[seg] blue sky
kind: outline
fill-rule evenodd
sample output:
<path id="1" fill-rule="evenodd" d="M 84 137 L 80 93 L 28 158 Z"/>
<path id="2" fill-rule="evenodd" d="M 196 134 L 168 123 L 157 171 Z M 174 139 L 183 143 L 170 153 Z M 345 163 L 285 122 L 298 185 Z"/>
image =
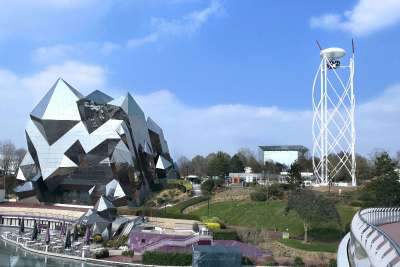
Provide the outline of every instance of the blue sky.
<path id="1" fill-rule="evenodd" d="M 350 51 L 353 36 L 356 44 L 357 152 L 367 154 L 376 149 L 386 149 L 393 153 L 399 149 L 400 81 L 398 74 L 400 67 L 400 56 L 395 53 L 400 41 L 400 0 L 312 1 L 289 1 L 177 0 L 141 0 L 123 1 L 93 0 L 54 0 L 3 1 L 0 5 L 0 96 L 3 100 L 0 109 L 0 120 L 3 124 L 0 139 L 10 139 L 20 146 L 25 146 L 24 129 L 29 112 L 60 75 L 85 95 L 96 88 L 116 97 L 130 90 L 146 113 L 150 115 L 163 127 L 174 156 L 202 154 L 221 149 L 232 153 L 243 146 L 255 150 L 258 145 L 277 144 L 302 144 L 311 147 L 311 85 L 319 60 L 319 52 L 315 44 L 317 38 L 323 46 L 340 46 Z"/>

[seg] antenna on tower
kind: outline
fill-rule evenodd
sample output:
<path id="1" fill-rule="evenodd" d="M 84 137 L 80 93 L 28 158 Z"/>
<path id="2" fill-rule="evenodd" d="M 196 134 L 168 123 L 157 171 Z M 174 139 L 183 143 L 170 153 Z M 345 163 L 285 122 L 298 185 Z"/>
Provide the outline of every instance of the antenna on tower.
<path id="1" fill-rule="evenodd" d="M 354 39 L 352 39 L 352 50 L 353 56 L 355 52 L 355 48 Z"/>
<path id="2" fill-rule="evenodd" d="M 316 43 L 320 50 L 322 50 L 322 48 L 318 40 L 316 40 Z"/>

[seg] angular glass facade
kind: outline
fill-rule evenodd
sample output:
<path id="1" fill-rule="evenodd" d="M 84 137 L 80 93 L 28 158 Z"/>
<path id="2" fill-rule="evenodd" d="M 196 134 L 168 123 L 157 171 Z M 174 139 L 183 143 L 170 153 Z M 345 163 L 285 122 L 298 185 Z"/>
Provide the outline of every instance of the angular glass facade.
<path id="1" fill-rule="evenodd" d="M 124 97 L 115 99 L 97 90 L 86 96 L 60 78 L 40 101 L 30 114 L 30 119 L 25 131 L 28 151 L 24 158 L 18 171 L 17 178 L 26 182 L 14 190 L 20 199 L 29 198 L 44 202 L 91 204 L 106 192 L 106 185 L 114 180 L 111 184 L 117 189 L 119 195 L 123 195 L 124 201 L 117 200 L 123 204 L 139 205 L 147 196 L 158 179 L 175 175 L 174 165 L 162 129 L 150 118 L 146 118 L 144 113 L 129 93 Z"/>

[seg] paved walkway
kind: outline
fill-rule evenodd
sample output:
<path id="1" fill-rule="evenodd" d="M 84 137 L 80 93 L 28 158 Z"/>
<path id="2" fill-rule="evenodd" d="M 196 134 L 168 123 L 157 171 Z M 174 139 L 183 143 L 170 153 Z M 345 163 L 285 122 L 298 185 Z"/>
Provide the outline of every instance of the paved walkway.
<path id="1" fill-rule="evenodd" d="M 27 216 L 37 216 L 46 217 L 63 218 L 67 218 L 73 220 L 80 218 L 84 213 L 88 209 L 65 207 L 54 206 L 48 205 L 36 205 L 13 203 L 0 203 L 0 214 Z"/>

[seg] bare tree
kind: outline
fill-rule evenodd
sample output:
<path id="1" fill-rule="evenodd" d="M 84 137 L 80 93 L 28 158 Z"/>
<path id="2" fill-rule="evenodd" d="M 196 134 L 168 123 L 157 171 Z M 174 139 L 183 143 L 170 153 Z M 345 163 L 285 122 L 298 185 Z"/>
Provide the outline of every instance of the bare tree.
<path id="1" fill-rule="evenodd" d="M 188 176 L 190 173 L 192 168 L 191 163 L 191 161 L 187 158 L 183 156 L 179 158 L 177 162 L 179 170 L 181 176 Z"/>
<path id="2" fill-rule="evenodd" d="M 17 170 L 21 163 L 24 157 L 27 152 L 27 150 L 23 148 L 20 148 L 15 151 L 16 170 Z"/>
<path id="3" fill-rule="evenodd" d="M 10 140 L 3 142 L 0 145 L 0 169 L 3 170 L 4 174 L 9 174 L 14 172 L 16 168 L 16 150 L 15 146 Z"/>

